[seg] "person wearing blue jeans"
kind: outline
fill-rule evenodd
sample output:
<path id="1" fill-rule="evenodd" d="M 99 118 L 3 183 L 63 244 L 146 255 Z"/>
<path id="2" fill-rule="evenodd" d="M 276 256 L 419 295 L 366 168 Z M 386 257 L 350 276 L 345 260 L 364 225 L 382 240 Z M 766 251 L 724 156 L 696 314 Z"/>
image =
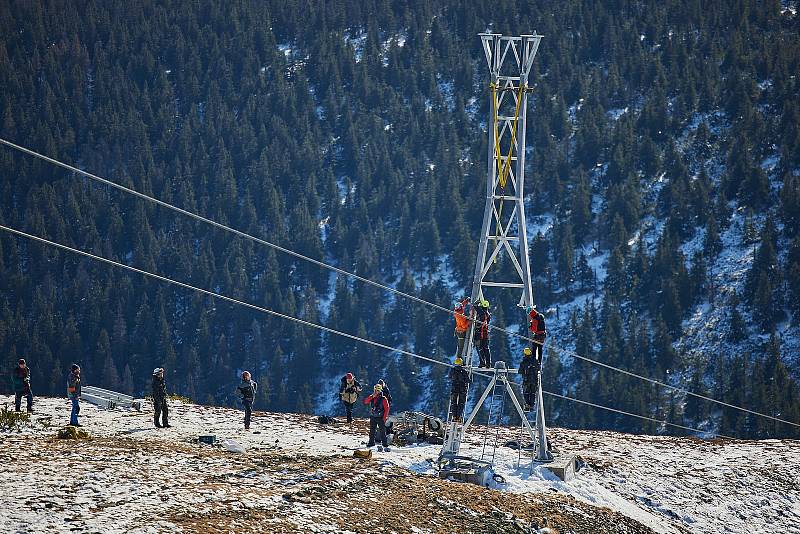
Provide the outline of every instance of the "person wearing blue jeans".
<path id="1" fill-rule="evenodd" d="M 20 412 L 22 398 L 25 397 L 27 401 L 27 412 L 32 412 L 33 397 L 30 384 L 30 371 L 24 359 L 19 359 L 17 367 L 11 372 L 12 385 L 15 395 L 15 411 Z"/>
<path id="2" fill-rule="evenodd" d="M 80 410 L 81 383 L 80 368 L 78 364 L 73 364 L 67 380 L 67 389 L 68 397 L 71 401 L 72 407 L 70 418 L 70 425 L 78 427 L 83 426 L 79 424 L 78 417 Z"/>

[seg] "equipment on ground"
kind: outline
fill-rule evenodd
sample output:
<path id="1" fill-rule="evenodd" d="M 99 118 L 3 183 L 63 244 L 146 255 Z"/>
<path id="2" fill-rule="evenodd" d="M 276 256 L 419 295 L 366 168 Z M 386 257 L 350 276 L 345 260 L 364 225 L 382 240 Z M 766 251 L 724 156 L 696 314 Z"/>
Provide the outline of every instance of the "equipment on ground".
<path id="1" fill-rule="evenodd" d="M 132 408 L 138 411 L 142 411 L 143 399 L 135 399 L 131 396 L 93 386 L 83 386 L 81 393 L 82 399 L 105 409 L 124 408 L 128 409 Z"/>
<path id="2" fill-rule="evenodd" d="M 456 455 L 454 456 L 440 457 L 439 464 L 439 476 L 441 478 L 476 484 L 481 486 L 488 487 L 495 476 L 491 462 L 481 460 L 477 460 L 469 457 Z"/>
<path id="3" fill-rule="evenodd" d="M 441 444 L 444 437 L 444 423 L 440 418 L 420 412 L 410 411 L 402 411 L 389 416 L 386 423 L 387 433 L 387 439 L 390 444 L 407 445 L 421 443 Z"/>

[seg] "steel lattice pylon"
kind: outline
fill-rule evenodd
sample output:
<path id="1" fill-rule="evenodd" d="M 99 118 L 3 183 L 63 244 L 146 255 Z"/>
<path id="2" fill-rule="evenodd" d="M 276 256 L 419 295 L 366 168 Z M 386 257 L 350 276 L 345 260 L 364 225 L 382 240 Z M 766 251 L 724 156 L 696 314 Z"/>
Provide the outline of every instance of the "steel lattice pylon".
<path id="1" fill-rule="evenodd" d="M 519 304 L 523 308 L 534 304 L 531 282 L 525 221 L 524 188 L 527 96 L 531 89 L 528 84 L 528 76 L 542 37 L 538 35 L 525 35 L 518 37 L 508 37 L 497 34 L 480 34 L 490 73 L 490 99 L 491 119 L 488 128 L 488 169 L 486 201 L 472 291 L 472 301 L 483 297 L 483 287 L 522 288 Z M 512 262 L 517 278 L 512 280 L 487 280 L 497 259 L 504 256 Z"/>
<path id="2" fill-rule="evenodd" d="M 486 201 L 471 296 L 473 307 L 484 298 L 484 288 L 521 289 L 521 295 L 518 304 L 524 311 L 534 303 L 531 280 L 525 220 L 524 193 L 527 96 L 532 89 L 528 84 L 530 71 L 541 40 L 542 35 L 504 36 L 500 34 L 486 33 L 480 35 L 490 74 L 490 120 L 487 128 L 489 138 Z M 448 420 L 442 456 L 457 457 L 465 432 L 475 418 L 493 388 L 498 384 L 508 393 L 523 422 L 523 428 L 536 444 L 535 460 L 540 461 L 551 461 L 553 456 L 548 452 L 540 375 L 536 403 L 536 429 L 532 427 L 511 388 L 508 376 L 516 373 L 516 369 L 507 369 L 502 361 L 488 371 L 493 378 L 464 422 Z M 471 376 L 474 369 L 473 339 L 475 324 L 472 321 L 464 347 L 463 358 Z M 507 259 L 513 267 L 513 275 L 500 272 L 498 259 Z"/>

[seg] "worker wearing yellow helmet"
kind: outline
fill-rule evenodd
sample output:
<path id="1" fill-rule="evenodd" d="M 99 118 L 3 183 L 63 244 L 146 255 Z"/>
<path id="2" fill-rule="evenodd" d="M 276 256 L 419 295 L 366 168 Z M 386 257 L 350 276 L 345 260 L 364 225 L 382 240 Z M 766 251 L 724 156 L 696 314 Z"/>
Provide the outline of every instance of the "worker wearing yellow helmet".
<path id="1" fill-rule="evenodd" d="M 387 442 L 386 421 L 389 415 L 390 406 L 388 400 L 383 394 L 383 386 L 379 383 L 375 384 L 373 393 L 364 399 L 363 403 L 369 406 L 370 412 L 369 437 L 368 447 L 373 447 L 376 443 L 376 438 L 381 439 L 381 445 L 378 450 L 389 450 Z"/>
<path id="2" fill-rule="evenodd" d="M 489 349 L 489 324 L 491 316 L 489 309 L 489 301 L 484 298 L 481 298 L 477 307 L 475 319 L 474 337 L 473 341 L 480 358 L 480 362 L 479 367 L 484 368 L 491 368 L 491 357 Z"/>
<path id="3" fill-rule="evenodd" d="M 522 377 L 523 396 L 525 403 L 524 411 L 530 411 L 535 403 L 537 393 L 540 367 L 538 361 L 533 356 L 533 350 L 529 347 L 525 347 L 523 351 L 523 358 L 519 368 L 519 373 Z"/>
<path id="4" fill-rule="evenodd" d="M 463 366 L 463 361 L 461 357 L 457 356 L 454 361 L 454 365 L 450 370 L 449 376 L 451 381 L 451 386 L 450 409 L 451 419 L 456 422 L 461 422 L 466 401 L 468 386 L 471 381 L 469 374 Z"/>

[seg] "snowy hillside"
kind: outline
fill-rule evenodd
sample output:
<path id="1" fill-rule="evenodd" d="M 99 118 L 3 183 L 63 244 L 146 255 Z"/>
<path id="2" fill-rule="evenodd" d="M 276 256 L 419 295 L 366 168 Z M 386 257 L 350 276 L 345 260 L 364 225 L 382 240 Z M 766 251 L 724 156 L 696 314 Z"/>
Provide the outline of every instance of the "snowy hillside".
<path id="1" fill-rule="evenodd" d="M 546 524 L 559 532 L 800 532 L 800 482 L 796 466 L 800 465 L 800 442 L 786 440 L 752 441 L 714 441 L 552 429 L 554 448 L 579 455 L 587 464 L 573 481 L 564 484 L 541 469 L 514 470 L 517 452 L 498 448 L 498 470 L 508 482 L 492 490 L 437 479 L 429 460 L 437 457 L 439 446 L 398 447 L 365 461 L 353 459 L 351 449 L 361 446 L 367 431 L 363 420 L 352 430 L 343 425 L 323 426 L 307 416 L 258 412 L 251 432 L 242 431 L 240 411 L 172 402 L 171 429 L 153 429 L 150 412 L 105 411 L 83 403 L 82 422 L 94 439 L 76 442 L 53 439 L 57 428 L 69 417 L 66 399 L 38 399 L 33 422 L 22 430 L 0 433 L 0 524 L 6 532 L 373 532 L 534 532 Z M 247 448 L 244 454 L 230 453 L 221 447 L 197 444 L 196 437 L 214 433 L 219 441 L 232 439 Z M 517 435 L 510 429 L 501 436 L 501 443 Z M 11 403 L 12 398 L 0 397 L 0 403 Z"/>

